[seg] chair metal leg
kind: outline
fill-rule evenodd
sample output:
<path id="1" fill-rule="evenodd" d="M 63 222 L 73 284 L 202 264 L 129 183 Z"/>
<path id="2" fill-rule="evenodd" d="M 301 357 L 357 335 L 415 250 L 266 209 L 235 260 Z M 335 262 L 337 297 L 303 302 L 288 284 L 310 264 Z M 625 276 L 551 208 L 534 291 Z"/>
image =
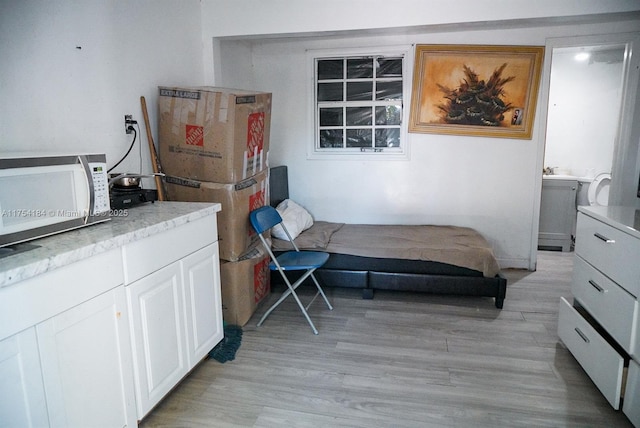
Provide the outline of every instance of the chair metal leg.
<path id="1" fill-rule="evenodd" d="M 312 271 L 309 271 L 293 284 L 291 284 L 287 277 L 282 272 L 281 274 L 288 288 L 276 302 L 267 310 L 258 323 L 257 326 L 261 326 L 266 319 L 289 295 L 293 295 L 293 296 L 315 335 L 319 333 L 318 332 L 314 324 L 310 318 L 307 311 L 308 309 L 316 298 L 319 293 L 322 296 L 329 310 L 334 310 L 318 281 Z M 310 275 L 318 291 L 305 308 L 295 291 L 295 289 L 305 281 Z"/>
<path id="2" fill-rule="evenodd" d="M 309 316 L 308 313 L 297 295 L 295 291 L 291 293 L 296 301 L 302 312 L 309 324 L 314 334 L 318 335 L 318 331 Z"/>
<path id="3" fill-rule="evenodd" d="M 288 288 L 276 302 L 267 310 L 258 323 L 257 326 L 261 326 L 265 319 L 272 313 L 274 309 L 282 303 L 289 295 L 293 295 L 293 296 L 311 328 L 314 334 L 318 335 L 318 331 L 310 318 L 304 306 L 300 300 L 295 290 L 304 280 L 313 274 L 313 270 L 307 272 L 292 285 L 284 273 L 280 272 Z"/>
<path id="4" fill-rule="evenodd" d="M 313 273 L 310 274 L 310 275 L 314 282 L 318 290 L 318 291 L 322 296 L 329 309 L 329 310 L 333 310 L 333 308 L 326 296 L 318 281 Z"/>

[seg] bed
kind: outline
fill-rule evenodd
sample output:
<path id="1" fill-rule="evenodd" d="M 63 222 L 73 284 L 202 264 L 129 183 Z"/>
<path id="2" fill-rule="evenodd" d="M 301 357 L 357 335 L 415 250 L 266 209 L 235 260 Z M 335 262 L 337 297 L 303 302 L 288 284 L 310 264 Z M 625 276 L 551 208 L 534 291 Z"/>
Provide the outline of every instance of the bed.
<path id="1" fill-rule="evenodd" d="M 398 290 L 457 295 L 493 297 L 497 308 L 502 308 L 506 294 L 507 282 L 502 274 L 492 249 L 484 238 L 477 231 L 465 227 L 430 225 L 381 225 L 349 224 L 320 221 L 314 221 L 310 227 L 302 232 L 293 240 L 300 249 L 322 250 L 330 253 L 329 261 L 322 268 L 317 270 L 317 276 L 324 286 L 362 288 L 363 298 L 373 298 L 375 290 Z M 289 198 L 287 166 L 270 168 L 270 204 L 276 207 Z M 290 242 L 272 237 L 273 252 L 291 250 Z M 272 275 L 273 284 L 283 282 L 279 276 Z"/>

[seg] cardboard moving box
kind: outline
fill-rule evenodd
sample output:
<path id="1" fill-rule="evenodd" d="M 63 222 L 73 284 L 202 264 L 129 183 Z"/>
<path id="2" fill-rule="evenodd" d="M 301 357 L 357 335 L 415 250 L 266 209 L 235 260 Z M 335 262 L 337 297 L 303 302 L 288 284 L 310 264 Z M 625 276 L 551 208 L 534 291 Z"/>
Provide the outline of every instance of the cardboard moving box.
<path id="1" fill-rule="evenodd" d="M 231 262 L 222 262 L 220 267 L 223 315 L 224 321 L 228 324 L 245 325 L 252 316 L 259 305 L 270 294 L 270 283 L 269 256 L 259 244 L 243 255 L 239 261 Z"/>
<path id="2" fill-rule="evenodd" d="M 255 176 L 234 184 L 203 182 L 169 176 L 166 177 L 166 187 L 168 199 L 174 201 L 199 202 L 216 202 L 221 203 L 222 209 L 218 214 L 218 228 L 220 252 L 220 258 L 224 260 L 235 261 L 242 255 L 254 244 L 260 240 L 249 223 L 249 212 L 265 205 L 269 201 L 268 189 L 268 171 L 263 171 Z"/>
<path id="3" fill-rule="evenodd" d="M 179 88 L 175 87 L 159 87 L 159 151 L 163 172 L 170 175 L 203 181 L 223 183 L 236 183 L 267 169 L 271 115 L 271 93 L 212 87 Z"/>

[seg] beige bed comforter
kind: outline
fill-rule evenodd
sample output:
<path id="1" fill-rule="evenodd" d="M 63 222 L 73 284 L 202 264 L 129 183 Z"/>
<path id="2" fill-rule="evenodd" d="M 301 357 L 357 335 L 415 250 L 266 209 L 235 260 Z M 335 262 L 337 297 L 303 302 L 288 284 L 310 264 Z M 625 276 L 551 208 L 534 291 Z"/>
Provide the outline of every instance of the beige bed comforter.
<path id="1" fill-rule="evenodd" d="M 368 257 L 433 261 L 445 263 L 480 271 L 486 277 L 493 277 L 498 274 L 500 269 L 492 249 L 484 237 L 472 228 L 452 226 L 420 225 L 365 225 L 333 223 L 316 221 L 313 226 L 294 240 L 300 249 L 322 249 L 328 252 Z M 289 242 L 273 239 L 273 247 L 277 250 L 291 249 Z"/>

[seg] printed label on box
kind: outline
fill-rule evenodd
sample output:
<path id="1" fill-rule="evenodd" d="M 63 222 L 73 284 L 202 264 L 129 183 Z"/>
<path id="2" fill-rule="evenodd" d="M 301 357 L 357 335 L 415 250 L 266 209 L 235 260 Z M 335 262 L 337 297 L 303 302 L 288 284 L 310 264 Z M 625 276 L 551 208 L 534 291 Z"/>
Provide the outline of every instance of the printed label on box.
<path id="1" fill-rule="evenodd" d="M 263 189 L 249 196 L 249 212 L 250 212 L 263 206 L 265 206 L 266 201 L 265 190 Z M 247 235 L 251 242 L 255 242 L 258 238 L 257 234 L 252 226 L 247 229 Z"/>
<path id="2" fill-rule="evenodd" d="M 255 303 L 260 302 L 268 293 L 270 289 L 270 277 L 269 262 L 269 258 L 265 258 L 264 260 L 254 266 L 254 289 Z"/>
<path id="3" fill-rule="evenodd" d="M 185 127 L 186 133 L 186 137 L 185 142 L 187 145 L 204 146 L 204 128 L 201 126 L 191 125 L 187 124 Z"/>
<path id="4" fill-rule="evenodd" d="M 265 125 L 265 112 L 257 112 L 249 115 L 248 120 L 248 125 L 247 146 L 250 157 L 263 150 L 263 146 Z"/>
<path id="5" fill-rule="evenodd" d="M 235 191 L 239 191 L 253 186 L 258 183 L 257 182 L 254 178 L 250 179 L 244 180 L 234 185 L 234 187 Z"/>
<path id="6" fill-rule="evenodd" d="M 265 190 L 261 190 L 249 196 L 249 212 L 266 205 L 265 204 L 266 199 L 265 194 Z"/>
<path id="7" fill-rule="evenodd" d="M 201 91 L 192 91 L 175 89 L 163 88 L 159 88 L 159 96 L 164 96 L 177 98 L 181 98 L 197 100 L 201 99 Z"/>
<path id="8" fill-rule="evenodd" d="M 256 101 L 256 96 L 252 96 L 254 95 L 250 96 L 240 96 L 236 97 L 236 104 L 248 104 L 255 103 Z"/>
<path id="9" fill-rule="evenodd" d="M 187 148 L 175 145 L 173 145 L 168 147 L 168 152 L 171 153 L 182 154 L 186 154 L 202 158 L 209 158 L 222 159 L 222 154 L 217 152 L 207 151 L 200 149 L 195 149 Z"/>

